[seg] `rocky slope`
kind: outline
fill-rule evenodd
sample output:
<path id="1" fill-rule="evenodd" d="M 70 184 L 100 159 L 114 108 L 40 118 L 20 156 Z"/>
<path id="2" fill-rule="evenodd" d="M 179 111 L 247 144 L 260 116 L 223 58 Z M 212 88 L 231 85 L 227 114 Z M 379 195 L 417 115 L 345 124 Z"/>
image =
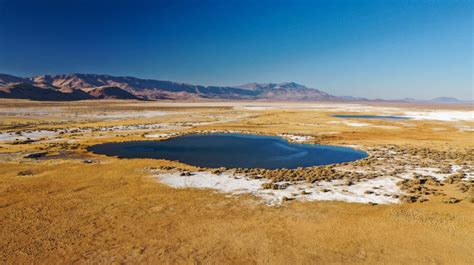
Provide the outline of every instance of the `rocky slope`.
<path id="1" fill-rule="evenodd" d="M 142 98 L 140 98 L 127 91 L 124 90 L 118 87 L 96 87 L 98 88 L 93 88 L 87 91 L 88 94 L 93 97 L 97 99 L 134 99 L 138 100 Z"/>
<path id="2" fill-rule="evenodd" d="M 41 87 L 29 83 L 23 82 L 21 83 L 13 83 L 1 86 L 0 87 L 0 98 L 25 99 L 35 100 L 42 101 L 71 101 L 78 100 L 93 99 L 94 97 L 85 92 L 81 90 L 74 90 L 70 92 L 64 92 L 60 90 L 56 89 Z"/>

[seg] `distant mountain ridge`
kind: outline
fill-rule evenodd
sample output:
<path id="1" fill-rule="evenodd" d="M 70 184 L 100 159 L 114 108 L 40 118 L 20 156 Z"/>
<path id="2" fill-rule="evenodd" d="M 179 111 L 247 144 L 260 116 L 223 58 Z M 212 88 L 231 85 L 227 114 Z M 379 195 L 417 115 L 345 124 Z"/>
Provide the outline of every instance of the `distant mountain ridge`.
<path id="1" fill-rule="evenodd" d="M 307 100 L 311 101 L 324 100 L 341 100 L 339 98 L 317 89 L 311 88 L 292 82 L 284 82 L 282 83 L 250 83 L 236 87 L 256 92 L 259 98 L 267 99 L 280 100 Z"/>
<path id="2" fill-rule="evenodd" d="M 453 104 L 460 103 L 464 103 L 467 101 L 463 101 L 453 97 L 438 97 L 430 100 L 431 102 L 440 103 Z"/>
<path id="3" fill-rule="evenodd" d="M 267 100 L 338 100 L 338 98 L 320 90 L 310 88 L 291 82 L 277 84 L 271 83 L 260 84 L 254 83 L 237 86 L 204 86 L 182 83 L 124 76 L 117 76 L 93 74 L 72 74 L 44 75 L 24 78 L 0 73 L 0 97 L 7 98 L 23 98 L 37 100 L 42 100 L 40 95 L 45 95 L 44 100 L 54 100 L 54 94 L 61 100 L 102 99 L 112 98 L 154 100 L 165 99 L 218 99 L 241 100 L 254 100 L 258 99 Z"/>
<path id="4" fill-rule="evenodd" d="M 474 100 L 462 100 L 452 97 L 439 97 L 428 100 L 419 100 L 411 98 L 406 98 L 399 100 L 401 101 L 413 103 L 425 103 L 444 104 L 473 104 L 474 102 Z"/>
<path id="5" fill-rule="evenodd" d="M 71 74 L 43 75 L 31 77 L 21 77 L 5 74 L 0 74 L 0 98 L 12 98 L 38 100 L 59 101 L 94 99 L 120 99 L 153 100 L 167 99 L 174 100 L 204 99 L 241 100 L 309 101 L 360 101 L 364 102 L 373 101 L 449 104 L 472 104 L 474 101 L 465 101 L 450 97 L 441 97 L 430 100 L 419 100 L 408 98 L 397 100 L 384 100 L 380 99 L 372 100 L 360 97 L 346 96 L 337 97 L 323 91 L 292 82 L 274 83 L 248 83 L 243 85 L 229 86 L 205 86 L 183 83 L 150 79 L 143 79 L 127 76 L 116 76 L 96 74 Z"/>

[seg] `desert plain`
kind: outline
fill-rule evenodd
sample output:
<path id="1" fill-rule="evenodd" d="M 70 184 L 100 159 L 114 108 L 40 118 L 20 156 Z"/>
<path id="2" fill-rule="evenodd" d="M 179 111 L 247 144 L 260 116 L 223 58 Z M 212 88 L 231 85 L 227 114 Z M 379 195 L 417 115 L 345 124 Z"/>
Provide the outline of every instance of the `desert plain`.
<path id="1" fill-rule="evenodd" d="M 5 264 L 112 263 L 213 264 L 474 264 L 474 110 L 472 105 L 437 105 L 398 103 L 292 102 L 138 101 L 114 100 L 62 102 L 40 102 L 2 99 L 0 103 L 0 262 Z M 174 161 L 151 159 L 125 159 L 88 152 L 88 146 L 101 143 L 143 140 L 164 140 L 178 135 L 215 132 L 281 136 L 291 142 L 345 146 L 367 151 L 368 158 L 353 162 L 326 166 L 283 170 L 215 168 L 199 168 Z M 410 118 L 401 120 L 338 118 L 335 114 L 378 115 L 396 115 Z"/>

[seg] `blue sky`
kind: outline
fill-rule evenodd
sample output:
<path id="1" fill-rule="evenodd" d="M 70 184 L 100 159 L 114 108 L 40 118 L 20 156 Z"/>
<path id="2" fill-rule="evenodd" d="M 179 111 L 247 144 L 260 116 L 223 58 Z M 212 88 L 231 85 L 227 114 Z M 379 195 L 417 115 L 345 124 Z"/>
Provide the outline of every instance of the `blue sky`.
<path id="1" fill-rule="evenodd" d="M 202 1 L 111 1 L 72 0 L 68 1 L 42 1 L 0 0 L 0 72 L 23 76 L 77 72 L 125 75 L 206 85 L 233 85 L 251 82 L 275 82 L 292 81 L 335 94 L 387 99 L 409 97 L 424 99 L 442 96 L 452 96 L 464 99 L 473 99 L 473 2 L 452 0 L 436 1 L 381 0 L 375 1 L 338 0 L 324 1 L 234 1 L 230 0 Z"/>

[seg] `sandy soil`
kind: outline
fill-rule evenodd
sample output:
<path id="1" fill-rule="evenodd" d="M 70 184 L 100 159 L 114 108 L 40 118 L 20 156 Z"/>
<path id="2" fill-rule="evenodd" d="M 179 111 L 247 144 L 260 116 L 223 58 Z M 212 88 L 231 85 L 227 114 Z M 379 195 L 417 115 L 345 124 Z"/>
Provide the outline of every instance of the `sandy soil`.
<path id="1" fill-rule="evenodd" d="M 474 148 L 472 106 L 373 105 L 332 103 L 210 102 L 174 102 L 92 101 L 61 103 L 2 100 L 0 104 L 0 233 L 0 262 L 10 264 L 33 263 L 39 264 L 64 263 L 107 263 L 286 264 L 290 263 L 317 264 L 474 264 L 474 205 L 471 192 L 460 192 L 455 185 L 447 184 L 439 188 L 445 195 L 427 195 L 427 202 L 380 204 L 376 205 L 338 201 L 307 201 L 293 200 L 270 206 L 250 194 L 235 195 L 210 189 L 176 189 L 157 181 L 157 170 L 199 170 L 176 162 L 145 159 L 127 160 L 90 154 L 84 150 L 89 145 L 102 142 L 147 139 L 176 134 L 209 131 L 237 131 L 286 136 L 291 140 L 355 146 L 362 149 L 388 153 L 387 145 L 398 148 L 429 149 L 447 152 L 470 152 Z M 382 177 L 396 165 L 405 167 L 407 176 L 422 166 L 440 167 L 444 164 L 463 164 L 468 174 L 472 168 L 472 157 L 435 162 L 397 153 L 376 165 L 363 166 L 377 177 Z M 333 118 L 331 114 L 383 114 L 398 115 L 418 113 L 420 119 L 396 121 L 380 120 L 353 120 Z M 23 156 L 39 152 L 48 152 L 45 157 L 30 159 Z M 353 171 L 364 165 L 343 165 L 340 169 Z M 461 200 L 456 203 L 442 203 L 451 196 Z M 360 122 L 364 126 L 351 126 Z"/>

